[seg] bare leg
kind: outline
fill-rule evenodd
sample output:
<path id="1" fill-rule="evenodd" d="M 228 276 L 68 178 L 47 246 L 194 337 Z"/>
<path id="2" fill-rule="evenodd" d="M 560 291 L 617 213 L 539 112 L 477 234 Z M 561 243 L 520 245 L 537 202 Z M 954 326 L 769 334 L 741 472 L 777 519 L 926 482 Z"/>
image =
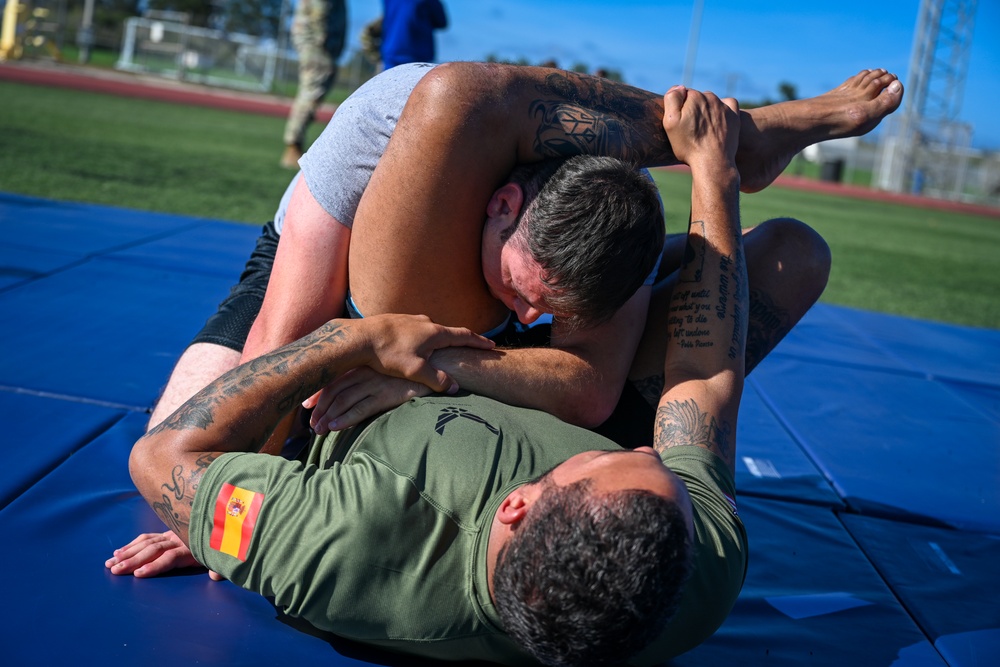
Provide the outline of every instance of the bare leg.
<path id="1" fill-rule="evenodd" d="M 186 349 L 178 361 L 159 400 L 153 410 L 147 426 L 147 430 L 156 426 L 192 396 L 226 372 L 236 367 L 240 361 L 240 353 L 224 346 L 207 343 L 195 343 Z"/>
<path id="2" fill-rule="evenodd" d="M 863 135 L 875 128 L 883 118 L 897 109 L 902 101 L 903 88 L 896 76 L 883 69 L 865 70 L 849 78 L 840 86 L 822 95 L 812 98 L 781 103 L 741 112 L 741 129 L 737 164 L 741 177 L 741 189 L 745 192 L 757 192 L 773 182 L 796 154 L 808 146 L 824 140 Z"/>
<path id="3" fill-rule="evenodd" d="M 743 232 L 744 236 L 750 295 L 750 309 L 746 356 L 746 370 L 747 374 L 773 349 L 818 299 L 826 285 L 830 267 L 830 253 L 827 244 L 814 230 L 797 220 L 783 218 L 769 220 Z M 654 406 L 663 387 L 664 341 L 671 294 L 676 285 L 676 272 L 656 286 L 644 335 L 628 378 Z"/>

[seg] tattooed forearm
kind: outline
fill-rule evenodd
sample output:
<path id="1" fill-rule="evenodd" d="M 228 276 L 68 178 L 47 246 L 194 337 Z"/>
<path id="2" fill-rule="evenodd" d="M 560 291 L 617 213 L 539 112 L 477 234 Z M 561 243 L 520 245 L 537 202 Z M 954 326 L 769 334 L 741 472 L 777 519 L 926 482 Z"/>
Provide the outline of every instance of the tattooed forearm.
<path id="1" fill-rule="evenodd" d="M 174 413 L 151 431 L 150 435 L 169 430 L 174 431 L 194 429 L 206 430 L 215 423 L 219 404 L 224 401 L 237 400 L 260 379 L 272 376 L 284 376 L 311 351 L 320 346 L 336 344 L 346 335 L 345 327 L 341 322 L 329 322 L 312 334 L 275 351 L 253 360 L 228 372 L 190 399 Z M 300 385 L 296 391 L 275 404 L 275 409 L 283 414 L 293 406 L 296 401 L 300 402 L 313 393 L 310 389 Z M 319 386 L 332 381 L 333 375 L 324 367 L 319 369 Z M 246 405 L 246 409 L 255 409 L 253 405 Z"/>
<path id="2" fill-rule="evenodd" d="M 657 410 L 655 427 L 654 448 L 661 453 L 672 447 L 690 445 L 703 447 L 715 453 L 728 463 L 732 464 L 733 453 L 731 444 L 732 434 L 732 427 L 727 421 L 719 422 L 715 418 L 702 411 L 694 399 L 690 399 L 683 401 L 672 401 L 662 405 Z"/>
<path id="3" fill-rule="evenodd" d="M 693 235 L 689 232 L 686 239 L 682 268 L 679 278 L 679 282 L 686 282 L 701 283 L 706 252 L 705 233 L 705 221 L 697 220 L 690 223 L 689 227 L 698 233 Z M 693 241 L 697 237 L 697 242 Z"/>
<path id="4" fill-rule="evenodd" d="M 170 480 L 161 484 L 162 493 L 160 500 L 152 503 L 152 508 L 169 529 L 180 535 L 186 535 L 194 496 L 198 488 L 204 472 L 219 454 L 214 452 L 199 455 L 190 471 L 186 473 L 184 465 L 177 465 L 172 468 Z"/>
<path id="5" fill-rule="evenodd" d="M 172 499 L 168 495 L 163 495 L 161 501 L 153 502 L 151 506 L 157 516 L 161 519 L 168 529 L 178 535 L 184 535 L 187 533 L 190 515 L 190 507 L 186 512 L 182 512 L 180 508 L 175 510 Z"/>
<path id="6" fill-rule="evenodd" d="M 719 257 L 719 282 L 717 302 L 715 306 L 716 318 L 721 322 L 731 318 L 732 329 L 729 337 L 727 355 L 729 359 L 738 359 L 744 352 L 744 346 L 747 315 L 745 305 L 747 301 L 745 294 L 747 288 L 743 254 L 740 239 L 737 239 L 736 250 L 732 255 L 723 255 Z"/>
<path id="7" fill-rule="evenodd" d="M 171 483 L 162 484 L 162 488 L 170 492 L 174 499 L 179 501 L 184 498 L 186 486 L 186 481 L 183 475 L 183 466 L 178 465 L 173 468 Z"/>
<path id="8" fill-rule="evenodd" d="M 745 355 L 745 343 L 747 324 L 747 317 L 746 306 L 748 302 L 747 293 L 747 279 L 741 234 L 741 230 L 737 229 L 735 233 L 735 245 L 736 249 L 731 260 L 732 267 L 730 276 L 733 292 L 732 331 L 728 353 L 729 359 L 736 359 Z"/>
<path id="9" fill-rule="evenodd" d="M 663 163 L 672 161 L 673 156 L 662 128 L 662 110 L 659 97 L 633 87 L 603 79 L 565 72 L 549 74 L 537 87 L 540 97 L 531 102 L 528 114 L 541 120 L 533 147 L 539 157 L 567 157 L 580 154 L 595 154 L 615 157 L 640 164 Z"/>
<path id="10" fill-rule="evenodd" d="M 701 284 L 707 245 L 704 236 L 704 221 L 692 221 L 691 226 L 692 230 L 697 230 L 701 233 L 689 233 L 685 249 L 685 257 L 678 284 L 671 295 L 668 316 L 668 325 L 672 343 L 683 349 L 710 348 L 714 346 L 712 339 L 712 323 L 710 317 L 712 291 Z"/>

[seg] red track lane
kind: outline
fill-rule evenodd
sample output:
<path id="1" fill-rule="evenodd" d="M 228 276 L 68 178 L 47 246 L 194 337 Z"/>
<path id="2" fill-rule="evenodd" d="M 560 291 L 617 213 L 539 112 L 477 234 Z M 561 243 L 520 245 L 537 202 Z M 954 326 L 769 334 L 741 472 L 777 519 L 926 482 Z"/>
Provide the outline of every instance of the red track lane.
<path id="1" fill-rule="evenodd" d="M 282 117 L 287 116 L 290 108 L 290 102 L 266 96 L 242 93 L 165 80 L 161 84 L 125 74 L 72 66 L 60 67 L 49 66 L 43 67 L 4 63 L 0 65 L 0 80 L 35 85 L 58 87 L 188 105 L 201 106 Z M 328 122 L 334 112 L 329 108 L 321 108 L 317 115 L 318 122 Z"/>
<path id="2" fill-rule="evenodd" d="M 109 94 L 283 117 L 288 114 L 290 102 L 267 96 L 243 93 L 166 80 L 158 81 L 123 73 L 82 66 L 20 63 L 0 63 L 0 80 L 36 85 L 60 87 Z M 1000 219 L 1000 208 L 936 199 L 914 195 L 890 193 L 858 186 L 825 182 L 793 176 L 780 176 L 773 186 L 816 192 L 872 201 L 902 204 L 943 211 L 974 214 Z M 321 108 L 316 118 L 320 122 L 328 122 L 333 112 L 328 108 Z"/>

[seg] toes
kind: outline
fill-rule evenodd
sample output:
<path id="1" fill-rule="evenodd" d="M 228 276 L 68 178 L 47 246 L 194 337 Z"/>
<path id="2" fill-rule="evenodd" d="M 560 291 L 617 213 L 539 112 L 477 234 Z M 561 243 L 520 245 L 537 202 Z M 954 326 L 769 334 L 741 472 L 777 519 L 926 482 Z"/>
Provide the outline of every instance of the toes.
<path id="1" fill-rule="evenodd" d="M 886 70 L 879 67 L 878 69 L 868 70 L 866 74 L 862 77 L 861 84 L 863 86 L 870 87 L 874 85 L 877 85 L 881 78 L 887 74 Z"/>
<path id="2" fill-rule="evenodd" d="M 878 95 L 882 95 L 886 94 L 899 96 L 902 92 L 902 84 L 894 74 L 886 73 L 872 82 L 872 88 Z"/>
<path id="3" fill-rule="evenodd" d="M 897 80 L 894 80 L 882 90 L 878 98 L 890 113 L 900 106 L 903 94 L 903 88 L 902 83 Z"/>

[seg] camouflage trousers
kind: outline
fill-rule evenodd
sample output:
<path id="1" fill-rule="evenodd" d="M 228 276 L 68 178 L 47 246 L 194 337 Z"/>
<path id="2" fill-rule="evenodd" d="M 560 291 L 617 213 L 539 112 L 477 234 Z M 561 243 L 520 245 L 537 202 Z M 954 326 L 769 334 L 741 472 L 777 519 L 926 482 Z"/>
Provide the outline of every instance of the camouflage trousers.
<path id="1" fill-rule="evenodd" d="M 337 71 L 337 61 L 343 48 L 346 29 L 346 8 L 343 0 L 298 0 L 292 26 L 292 39 L 299 58 L 299 81 L 297 93 L 287 120 L 284 135 L 284 144 L 302 147 L 307 129 L 314 118 L 320 104 L 335 82 Z"/>

